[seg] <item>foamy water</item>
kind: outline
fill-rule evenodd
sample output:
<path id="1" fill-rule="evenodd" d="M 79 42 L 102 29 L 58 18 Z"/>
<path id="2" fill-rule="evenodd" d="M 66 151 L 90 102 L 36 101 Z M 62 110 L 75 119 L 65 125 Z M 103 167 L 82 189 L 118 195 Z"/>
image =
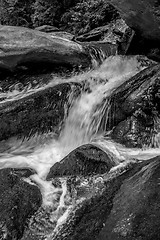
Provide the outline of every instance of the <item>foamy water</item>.
<path id="1" fill-rule="evenodd" d="M 60 189 L 53 186 L 51 182 L 45 181 L 45 179 L 51 167 L 62 159 L 73 150 L 80 145 L 87 143 L 92 143 L 98 146 L 103 150 L 110 153 L 114 156 L 116 165 L 121 164 L 134 159 L 145 160 L 160 154 L 160 148 L 143 150 L 141 149 L 129 149 L 108 139 L 103 137 L 104 132 L 98 132 L 98 124 L 101 120 L 101 116 L 106 108 L 110 107 L 109 97 L 116 88 L 140 71 L 144 69 L 147 65 L 139 61 L 139 57 L 124 57 L 116 56 L 107 58 L 102 65 L 93 70 L 88 71 L 84 73 L 76 75 L 66 79 L 55 79 L 46 85 L 36 89 L 32 89 L 26 93 L 13 93 L 12 98 L 10 94 L 9 94 L 5 101 L 10 101 L 21 98 L 34 92 L 50 87 L 62 82 L 80 82 L 84 84 L 84 89 L 79 97 L 72 102 L 72 106 L 66 119 L 64 128 L 60 135 L 59 139 L 55 139 L 53 133 L 32 136 L 30 139 L 20 139 L 12 138 L 0 144 L 0 168 L 9 168 L 7 167 L 22 168 L 28 167 L 35 170 L 36 174 L 25 180 L 31 184 L 35 184 L 40 187 L 43 198 L 43 206 L 46 207 L 54 205 L 54 200 L 60 190 L 61 194 L 56 212 L 57 216 L 56 221 L 62 223 L 66 219 L 68 208 L 65 207 L 65 198 L 67 193 L 66 182 L 62 181 Z M 102 107 L 97 109 L 104 99 L 108 99 L 108 105 L 106 100 L 105 109 Z M 58 213 L 62 211 L 62 215 Z M 66 211 L 61 210 L 65 208 Z"/>

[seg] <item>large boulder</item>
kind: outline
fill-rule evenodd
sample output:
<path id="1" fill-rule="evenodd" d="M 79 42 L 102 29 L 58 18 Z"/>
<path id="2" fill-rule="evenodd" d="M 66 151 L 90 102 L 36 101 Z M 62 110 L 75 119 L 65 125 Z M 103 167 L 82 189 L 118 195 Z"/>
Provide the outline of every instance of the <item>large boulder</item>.
<path id="1" fill-rule="evenodd" d="M 110 133 L 112 138 L 116 141 L 129 147 L 159 147 L 160 141 L 159 137 L 160 129 L 159 127 L 160 111 L 159 105 L 160 101 L 160 97 L 159 93 L 160 89 L 160 65 L 156 64 L 145 69 L 140 72 L 125 82 L 121 85 L 111 94 L 110 99 L 110 110 L 107 109 L 103 116 L 100 127 L 102 131 L 106 130 L 108 131 L 113 130 Z M 103 104 L 108 103 L 108 99 L 106 99 Z"/>
<path id="2" fill-rule="evenodd" d="M 100 46 L 104 49 L 110 48 L 109 47 L 113 49 L 113 46 L 117 47 L 116 51 L 117 50 L 119 54 L 126 54 L 127 52 L 133 37 L 134 37 L 134 31 L 130 28 L 127 25 L 124 21 L 123 19 L 117 19 L 104 26 L 96 28 L 87 33 L 76 37 L 76 41 L 85 42 L 89 42 L 90 44 L 94 42 L 95 46 L 96 44 Z"/>
<path id="3" fill-rule="evenodd" d="M 32 240 L 44 239 L 48 238 L 54 240 L 62 239 L 69 240 L 120 240 L 146 240 L 159 239 L 160 229 L 159 223 L 160 219 L 160 187 L 159 183 L 160 163 L 160 158 L 159 157 L 142 162 L 129 164 L 120 168 L 116 168 L 109 173 L 88 178 L 78 177 L 66 182 L 67 187 L 64 187 L 63 202 L 62 208 L 58 208 L 60 214 L 56 221 L 57 212 L 55 208 L 44 211 L 44 209 L 39 209 L 30 222 L 29 226 L 25 231 L 22 239 L 25 240 L 31 239 Z M 59 190 L 61 183 L 65 184 L 65 178 L 60 178 L 58 183 L 53 180 L 53 183 Z"/>
<path id="4" fill-rule="evenodd" d="M 80 66 L 86 67 L 90 66 L 91 62 L 91 58 L 86 49 L 85 49 L 79 44 L 57 36 L 52 36 L 46 33 L 21 27 L 5 26 L 0 26 L 0 47 L 1 51 L 0 52 L 0 69 L 15 70 L 19 66 L 30 64 L 31 65 L 35 63 L 43 63 L 65 65 L 77 66 L 82 65 Z"/>
<path id="5" fill-rule="evenodd" d="M 47 176 L 47 180 L 49 180 L 56 177 L 73 176 L 88 176 L 98 174 L 102 174 L 109 171 L 115 164 L 115 163 L 111 156 L 95 146 L 90 144 L 85 145 L 81 146 L 74 150 L 72 152 L 59 162 L 54 164 Z"/>
<path id="6" fill-rule="evenodd" d="M 31 175 L 35 173 L 31 170 L 27 169 L 12 169 L 6 168 L 8 169 L 1 169 L 0 172 L 0 239 L 5 240 L 5 239 L 12 240 L 21 239 L 25 228 L 26 227 L 30 217 L 38 210 L 42 203 L 42 198 L 39 188 L 34 185 L 29 184 L 23 179 L 27 179 Z"/>
<path id="7" fill-rule="evenodd" d="M 126 24 L 124 20 L 122 19 L 118 19 L 111 22 L 106 25 L 99 27 L 95 28 L 89 32 L 82 35 L 77 36 L 75 39 L 78 41 L 83 42 L 100 41 L 114 43 L 116 44 L 117 40 L 120 41 L 120 39 L 128 28 L 129 28 Z"/>
<path id="8" fill-rule="evenodd" d="M 14 136 L 22 137 L 23 136 L 28 137 L 36 133 L 53 132 L 58 135 L 63 125 L 64 120 L 67 114 L 73 98 L 78 96 L 81 91 L 81 85 L 77 83 L 64 83 L 51 87 L 44 88 L 33 92 L 29 94 L 23 95 L 17 99 L 8 100 L 0 103 L 0 140 L 4 140 Z M 72 92 L 72 99 L 70 95 Z"/>
<path id="9" fill-rule="evenodd" d="M 160 239 L 160 228 L 159 224 L 160 218 L 160 210 L 159 206 L 160 194 L 159 176 L 160 172 L 160 162 L 159 164 L 160 157 L 156 157 L 158 158 L 152 159 L 145 163 L 141 163 L 139 166 L 135 166 L 135 168 L 127 173 L 123 174 L 121 179 L 126 176 L 121 185 L 120 189 L 116 193 L 112 201 L 110 212 L 107 217 L 106 213 L 106 221 L 103 222 L 103 226 L 99 234 L 95 239 L 98 240 L 136 240 L 145 240 Z"/>
<path id="10" fill-rule="evenodd" d="M 135 1 L 129 0 L 106 0 L 118 9 L 120 13 L 122 18 L 126 21 L 127 24 L 142 36 L 146 39 L 158 41 L 160 40 L 160 30 L 159 32 L 160 24 L 160 5 L 159 1 L 155 0 L 141 0 L 143 1 L 137 0 L 133 0 Z"/>

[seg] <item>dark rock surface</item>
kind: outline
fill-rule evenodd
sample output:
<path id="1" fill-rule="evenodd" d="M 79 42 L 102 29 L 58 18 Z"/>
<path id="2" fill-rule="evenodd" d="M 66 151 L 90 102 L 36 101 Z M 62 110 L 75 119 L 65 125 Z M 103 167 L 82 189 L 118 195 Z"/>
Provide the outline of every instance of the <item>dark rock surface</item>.
<path id="1" fill-rule="evenodd" d="M 72 65 L 87 67 L 91 65 L 91 59 L 86 49 L 85 49 L 79 44 L 75 42 L 70 41 L 67 39 L 63 39 L 59 37 L 53 37 L 49 34 L 34 30 L 29 29 L 22 27 L 4 26 L 0 26 L 0 36 L 1 34 L 0 42 L 0 46 L 1 50 L 0 55 L 0 69 L 5 69 L 11 71 L 15 70 L 19 66 L 35 63 L 46 63 L 64 65 L 69 65 L 74 66 Z"/>
<path id="2" fill-rule="evenodd" d="M 38 209 L 41 206 L 42 200 L 41 194 L 39 190 L 35 185 L 31 185 L 24 180 L 23 179 L 28 177 L 34 173 L 34 171 L 27 169 L 12 169 L 6 168 L 8 169 L 1 169 L 0 172 L 0 239 L 5 240 L 13 240 L 20 239 L 23 235 L 24 230 L 28 223 L 29 219 Z"/>
<path id="3" fill-rule="evenodd" d="M 105 114 L 101 128 L 111 129 L 115 127 L 111 135 L 113 139 L 129 147 L 159 147 L 159 140 L 158 135 L 160 130 L 158 125 L 160 115 L 159 102 L 159 91 L 160 83 L 159 79 L 160 73 L 160 65 L 154 65 L 140 72 L 123 84 L 112 94 L 111 99 L 111 109 L 109 113 L 109 119 L 105 121 Z"/>
<path id="4" fill-rule="evenodd" d="M 155 0 L 143 0 L 141 1 L 137 0 L 131 1 L 133 0 L 106 0 L 115 6 L 118 10 L 120 12 L 121 16 L 131 28 L 132 28 L 142 36 L 147 39 L 159 41 L 160 39 L 160 33 L 159 29 L 160 25 L 160 5 L 159 1 Z"/>
<path id="5" fill-rule="evenodd" d="M 126 51 L 125 52 L 129 55 L 136 55 L 138 54 L 145 55 L 149 58 L 154 60 L 160 63 L 160 49 L 159 44 L 160 38 L 160 34 L 159 30 L 160 26 L 160 2 L 157 0 L 134 0 L 136 1 L 128 0 L 108 0 L 107 2 L 111 3 L 118 11 L 123 19 L 124 19 L 126 23 L 131 29 L 135 31 L 135 34 L 127 33 L 127 40 L 129 36 L 129 43 L 127 49 L 125 46 Z M 120 51 L 122 48 L 123 52 L 119 51 L 120 54 L 123 54 L 125 44 L 120 42 Z"/>
<path id="6" fill-rule="evenodd" d="M 76 179 L 72 184 L 72 191 L 74 191 L 74 198 L 75 200 L 72 212 L 68 217 L 67 221 L 55 233 L 53 230 L 48 233 L 52 240 L 59 240 L 63 239 L 68 240 L 135 240 L 148 240 L 159 239 L 160 229 L 159 223 L 160 219 L 160 186 L 159 182 L 160 168 L 160 157 L 155 158 L 137 163 L 133 163 L 109 173 L 97 177 Z M 45 236 L 45 230 L 36 234 L 36 226 L 41 226 L 40 223 L 43 220 L 37 216 L 35 225 L 33 225 L 29 233 L 27 230 L 24 235 L 23 240 L 33 239 L 32 240 L 44 239 L 47 234 L 47 228 Z M 47 217 L 51 213 L 47 212 L 46 215 L 46 225 L 48 222 Z"/>
<path id="7" fill-rule="evenodd" d="M 51 168 L 49 174 L 48 174 L 46 179 L 49 180 L 55 177 L 74 176 L 86 176 L 98 174 L 102 174 L 109 171 L 115 164 L 114 161 L 111 156 L 103 151 L 99 148 L 93 145 L 89 144 L 85 145 L 83 145 L 74 150 L 70 153 L 63 159 L 59 162 L 55 163 Z"/>
<path id="8" fill-rule="evenodd" d="M 118 20 L 113 21 L 110 23 L 104 26 L 98 27 L 85 34 L 81 35 L 76 37 L 75 40 L 82 42 L 100 41 L 114 43 L 118 40 L 118 42 L 123 35 L 128 27 L 124 21 L 125 20 L 120 19 L 116 19 Z"/>
<path id="9" fill-rule="evenodd" d="M 160 197 L 159 190 L 159 173 L 160 169 L 159 162 L 159 157 L 153 160 L 135 165 L 125 172 L 114 178 L 107 180 L 107 175 L 104 183 L 99 184 L 98 188 L 99 190 L 97 195 L 93 195 L 90 199 L 84 201 L 82 207 L 78 208 L 74 216 L 75 223 L 72 218 L 71 226 L 66 227 L 66 231 L 68 228 L 70 231 L 68 235 L 65 239 L 68 240 L 110 240 L 117 239 L 133 240 L 137 239 L 146 240 L 159 239 L 159 219 L 160 221 L 159 204 Z M 52 239 L 61 239 L 57 237 Z"/>
<path id="10" fill-rule="evenodd" d="M 160 218 L 160 209 L 159 205 L 160 197 L 160 185 L 159 181 L 160 169 L 159 156 L 158 158 L 153 159 L 146 163 L 143 163 L 136 167 L 131 172 L 136 172 L 130 176 L 130 173 L 126 179 L 122 183 L 120 188 L 117 192 L 112 202 L 112 208 L 106 220 L 100 233 L 96 239 L 99 240 L 138 240 L 151 240 L 160 238 L 160 228 L 159 224 Z M 126 174 L 127 177 L 127 172 L 120 177 L 121 180 Z M 137 170 L 139 166 L 141 169 Z"/>
<path id="11" fill-rule="evenodd" d="M 25 96 L 16 100 L 11 101 L 7 101 L 0 104 L 0 140 L 7 139 L 13 136 L 24 136 L 28 137 L 35 134 L 37 132 L 42 132 L 40 133 L 52 131 L 58 134 L 60 130 L 63 125 L 63 121 L 68 111 L 69 106 L 72 104 L 68 102 L 71 91 L 73 94 L 73 98 L 79 94 L 81 89 L 80 85 L 77 83 L 65 83 L 37 91 L 27 96 Z"/>
<path id="12" fill-rule="evenodd" d="M 126 25 L 126 24 L 123 19 L 118 19 L 114 21 L 113 21 L 107 25 L 100 27 L 96 28 L 85 34 L 79 36 L 74 39 L 77 41 L 84 42 L 88 42 L 92 43 L 93 42 L 98 45 L 98 44 L 107 48 L 108 45 L 109 47 L 109 44 L 117 46 L 117 50 L 119 54 L 126 54 L 129 48 L 131 42 L 134 35 L 134 31 Z"/>
<path id="13" fill-rule="evenodd" d="M 41 25 L 43 26 L 36 27 L 35 30 L 36 30 L 48 33 L 54 32 L 60 30 L 58 28 L 53 26 L 47 25 Z"/>

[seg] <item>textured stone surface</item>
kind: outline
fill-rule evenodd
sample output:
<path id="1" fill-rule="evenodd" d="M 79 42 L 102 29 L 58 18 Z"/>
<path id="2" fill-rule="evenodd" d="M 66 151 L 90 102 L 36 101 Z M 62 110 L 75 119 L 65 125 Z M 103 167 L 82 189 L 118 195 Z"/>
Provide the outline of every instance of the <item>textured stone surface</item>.
<path id="1" fill-rule="evenodd" d="M 130 164 L 125 167 L 115 169 L 115 171 L 96 177 L 86 178 L 75 178 L 70 187 L 68 181 L 68 191 L 72 191 L 72 197 L 74 203 L 72 207 L 72 212 L 68 217 L 67 221 L 59 229 L 59 231 L 48 229 L 48 217 L 54 215 L 49 211 L 44 214 L 42 210 L 35 218 L 35 224 L 32 224 L 32 228 L 28 229 L 23 236 L 23 240 L 33 239 L 31 240 L 46 239 L 47 232 L 52 240 L 59 240 L 63 239 L 68 240 L 136 240 L 148 240 L 159 239 L 160 235 L 160 228 L 159 224 L 160 218 L 160 186 L 159 182 L 160 166 L 160 157 L 141 162 Z M 43 222 L 44 225 L 42 229 L 41 224 Z M 51 229 L 53 225 L 49 225 Z M 39 228 L 39 232 L 35 230 Z"/>
<path id="2" fill-rule="evenodd" d="M 47 177 L 47 180 L 51 179 L 55 177 L 74 176 L 87 176 L 91 175 L 100 174 L 107 172 L 115 165 L 114 161 L 111 156 L 110 156 L 94 145 L 88 144 L 79 147 L 71 152 L 71 153 L 58 163 L 54 164 L 49 173 Z"/>
<path id="3" fill-rule="evenodd" d="M 160 208 L 159 204 L 160 196 L 160 184 L 159 179 L 160 169 L 159 156 L 149 162 L 140 164 L 143 167 L 137 171 L 137 168 L 134 169 L 135 173 L 125 179 L 122 184 L 119 190 L 116 194 L 112 202 L 112 208 L 108 217 L 104 223 L 103 227 L 98 236 L 96 240 L 135 240 L 145 240 L 160 239 L 160 228 L 159 224 L 160 218 Z"/>
<path id="4" fill-rule="evenodd" d="M 0 26 L 0 50 L 1 48 L 0 55 L 0 68 L 2 69 L 13 70 L 17 67 L 21 65 L 29 64 L 34 63 L 49 63 L 63 65 L 67 64 L 70 65 L 77 65 L 88 66 L 91 64 L 90 57 L 85 49 L 79 44 L 56 36 L 54 37 L 49 34 L 42 32 L 21 27 L 5 26 Z"/>
<path id="5" fill-rule="evenodd" d="M 80 92 L 80 85 L 77 83 L 65 83 L 63 84 L 57 85 L 53 87 L 49 87 L 35 92 L 27 96 L 23 96 L 22 98 L 15 100 L 11 101 L 7 101 L 0 104 L 0 140 L 7 139 L 13 136 L 24 136 L 28 137 L 36 133 L 42 133 L 52 131 L 58 134 L 60 130 L 63 125 L 63 121 L 66 114 L 71 103 L 68 102 L 69 97 L 71 92 L 73 93 L 73 97 L 78 95 Z"/>
<path id="6" fill-rule="evenodd" d="M 131 42 L 134 35 L 134 31 L 126 25 L 126 24 L 123 19 L 118 19 L 112 22 L 107 25 L 100 27 L 96 28 L 85 34 L 79 36 L 75 38 L 78 41 L 83 42 L 87 42 L 91 43 L 88 45 L 94 44 L 98 46 L 98 44 L 103 51 L 103 52 L 107 52 L 108 49 L 109 51 L 109 47 L 114 49 L 115 48 L 118 53 L 121 54 L 126 54 L 130 45 Z M 113 51 L 111 55 L 115 55 L 115 53 Z"/>
<path id="7" fill-rule="evenodd" d="M 119 19 L 116 20 L 104 26 L 98 27 L 85 34 L 81 35 L 77 37 L 76 38 L 77 41 L 83 42 L 98 41 L 114 43 L 116 44 L 117 39 L 119 41 L 120 39 L 123 35 L 128 27 L 124 21 L 125 20 Z"/>
<path id="8" fill-rule="evenodd" d="M 5 239 L 9 240 L 13 240 L 20 239 L 23 235 L 24 230 L 30 217 L 36 212 L 42 203 L 42 199 L 41 194 L 39 190 L 35 185 L 31 185 L 24 180 L 23 179 L 28 177 L 34 173 L 33 171 L 25 169 L 15 170 L 17 169 L 1 169 L 0 172 L 0 239 L 5 240 Z"/>
<path id="9" fill-rule="evenodd" d="M 160 83 L 159 79 L 160 73 L 160 65 L 158 64 L 145 69 L 133 77 L 123 84 L 112 94 L 111 99 L 111 106 L 109 114 L 109 119 L 105 120 L 106 116 L 104 113 L 104 123 L 107 122 L 106 127 L 107 130 L 113 129 L 111 136 L 115 140 L 129 147 L 159 147 L 160 142 L 159 135 L 160 129 L 158 124 L 160 116 L 159 101 L 160 101 L 159 94 Z M 103 128 L 106 126 L 100 126 Z"/>

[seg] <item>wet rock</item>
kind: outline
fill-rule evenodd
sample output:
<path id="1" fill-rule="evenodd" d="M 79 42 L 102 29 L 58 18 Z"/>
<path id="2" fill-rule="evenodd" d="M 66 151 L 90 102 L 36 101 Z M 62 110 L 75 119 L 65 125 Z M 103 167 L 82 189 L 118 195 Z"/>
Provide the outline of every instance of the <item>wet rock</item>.
<path id="1" fill-rule="evenodd" d="M 41 205 L 42 201 L 41 193 L 37 187 L 28 183 L 24 180 L 34 173 L 34 171 L 27 169 L 1 169 L 0 172 L 0 238 L 3 240 L 21 239 L 25 228 L 26 227 L 30 217 L 36 212 Z"/>
<path id="2" fill-rule="evenodd" d="M 96 65 L 101 64 L 102 64 L 107 57 L 111 56 L 115 56 L 117 53 L 118 49 L 118 45 L 110 43 L 100 42 L 90 42 L 92 43 L 83 42 L 82 44 L 88 49 L 90 54 L 95 61 Z"/>
<path id="3" fill-rule="evenodd" d="M 75 38 L 77 41 L 84 42 L 94 42 L 94 45 L 96 41 L 97 42 L 100 44 L 98 45 L 102 44 L 102 46 L 109 45 L 109 43 L 117 46 L 117 50 L 119 54 L 126 54 L 128 50 L 134 35 L 134 31 L 126 25 L 126 24 L 123 19 L 118 19 L 112 22 L 107 25 L 100 27 L 96 28 L 85 34 L 79 36 Z"/>
<path id="4" fill-rule="evenodd" d="M 98 41 L 114 43 L 116 44 L 117 40 L 120 41 L 121 38 L 125 32 L 128 27 L 124 21 L 125 20 L 119 19 L 116 20 L 104 26 L 99 27 L 94 29 L 87 33 L 76 37 L 75 40 L 82 42 L 87 42 Z"/>
<path id="5" fill-rule="evenodd" d="M 62 239 L 69 240 L 114 240 L 146 240 L 159 239 L 160 225 L 159 227 L 160 215 L 160 187 L 159 183 L 160 161 L 160 157 L 155 158 L 137 163 L 131 163 L 121 168 L 118 168 L 111 172 L 100 176 L 89 179 L 82 179 L 75 180 L 73 187 L 76 195 L 72 208 L 72 212 L 70 213 L 65 221 L 58 229 L 58 231 L 53 231 L 48 234 L 54 240 L 58 240 Z M 38 236 L 42 236 L 41 239 L 46 239 L 45 229 L 41 235 L 36 234 L 36 228 L 31 230 L 24 235 L 23 240 L 32 239 L 38 239 Z M 85 189 L 87 194 L 85 194 Z"/>
<path id="6" fill-rule="evenodd" d="M 36 27 L 35 30 L 36 30 L 48 33 L 54 32 L 60 30 L 58 28 L 53 26 L 47 25 L 41 25 L 43 26 Z"/>
<path id="7" fill-rule="evenodd" d="M 31 65 L 35 63 L 39 64 L 41 63 L 65 65 L 77 66 L 82 65 L 83 67 L 87 67 L 91 65 L 91 58 L 88 53 L 86 49 L 83 48 L 80 44 L 58 37 L 53 37 L 49 34 L 34 30 L 29 29 L 22 27 L 4 26 L 0 26 L 0 36 L 1 34 L 0 42 L 0 46 L 1 50 L 0 53 L 0 69 L 12 71 L 16 69 L 16 68 L 20 66 Z"/>
<path id="8" fill-rule="evenodd" d="M 22 97 L 16 100 L 8 101 L 0 104 L 0 140 L 4 140 L 9 138 L 13 136 L 22 137 L 28 137 L 28 138 L 36 133 L 53 132 L 58 135 L 63 125 L 63 121 L 67 114 L 72 101 L 70 94 L 73 93 L 72 98 L 76 97 L 80 94 L 81 88 L 80 84 L 76 83 L 64 83 L 51 87 L 45 88 L 28 95 Z"/>
<path id="9" fill-rule="evenodd" d="M 145 240 L 160 239 L 160 229 L 159 225 L 160 215 L 159 205 L 160 195 L 159 191 L 160 189 L 159 180 L 160 168 L 159 157 L 156 158 L 151 160 L 145 164 L 143 163 L 139 165 L 143 166 L 140 170 L 134 169 L 135 173 L 125 179 L 122 184 L 120 189 L 117 192 L 112 202 L 112 208 L 106 220 L 100 233 L 96 239 L 99 240 L 113 240 L 111 239 L 118 240 Z"/>
<path id="10" fill-rule="evenodd" d="M 159 138 L 155 136 L 159 134 L 159 128 L 160 127 L 156 128 L 157 132 L 155 131 L 154 133 L 154 125 L 155 127 L 154 119 L 154 115 L 150 112 L 148 113 L 149 117 L 141 111 L 140 110 L 134 114 L 137 116 L 133 116 L 129 117 L 125 120 L 119 123 L 113 131 L 112 134 L 112 138 L 119 142 L 127 147 L 140 147 L 138 148 L 145 147 L 159 147 Z"/>
<path id="11" fill-rule="evenodd" d="M 111 156 L 103 151 L 99 148 L 93 145 L 89 144 L 87 144 L 79 147 L 66 156 L 64 159 L 59 162 L 54 164 L 51 168 L 49 173 L 47 177 L 47 181 L 55 177 L 74 176 L 87 176 L 91 175 L 100 174 L 107 172 L 115 165 L 115 163 Z"/>
<path id="12" fill-rule="evenodd" d="M 109 119 L 103 122 L 107 122 L 106 129 L 113 129 L 111 136 L 115 140 L 129 147 L 158 147 L 160 142 L 159 135 L 159 123 L 158 125 L 160 114 L 159 105 L 160 69 L 160 65 L 154 65 L 140 72 L 123 84 L 117 89 L 115 91 L 111 97 L 111 110 L 109 114 Z"/>

